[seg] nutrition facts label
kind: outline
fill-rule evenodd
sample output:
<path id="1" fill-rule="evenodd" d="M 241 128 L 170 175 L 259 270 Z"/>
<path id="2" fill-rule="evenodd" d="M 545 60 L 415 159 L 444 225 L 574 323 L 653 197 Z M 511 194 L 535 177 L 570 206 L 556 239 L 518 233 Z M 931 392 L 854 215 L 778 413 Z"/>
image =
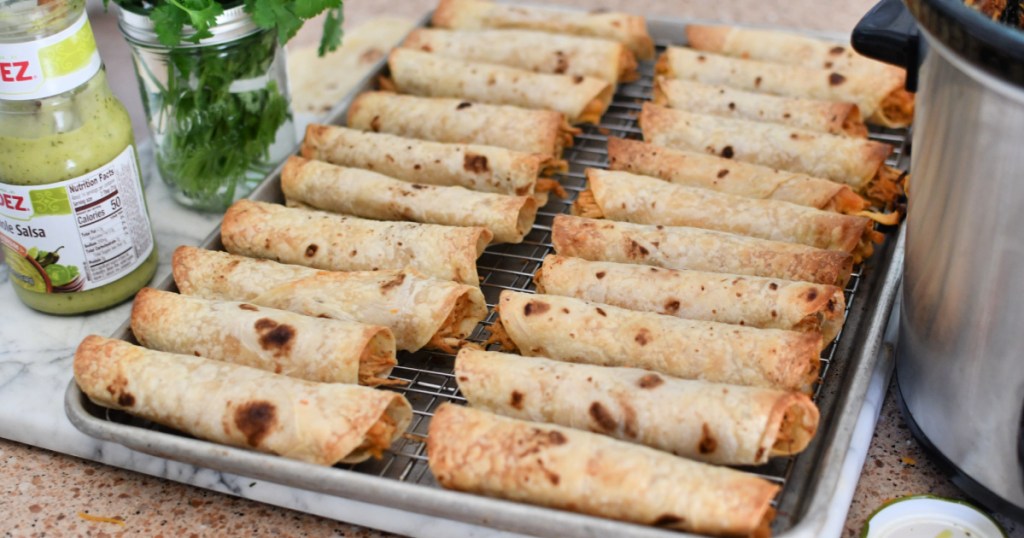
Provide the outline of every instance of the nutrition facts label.
<path id="1" fill-rule="evenodd" d="M 146 210 L 133 147 L 129 146 L 109 163 L 85 175 L 59 183 L 33 187 L 0 184 L 0 242 L 12 271 L 12 279 L 21 286 L 40 293 L 70 293 L 99 287 L 117 280 L 139 267 L 151 253 L 154 246 L 151 227 Z"/>

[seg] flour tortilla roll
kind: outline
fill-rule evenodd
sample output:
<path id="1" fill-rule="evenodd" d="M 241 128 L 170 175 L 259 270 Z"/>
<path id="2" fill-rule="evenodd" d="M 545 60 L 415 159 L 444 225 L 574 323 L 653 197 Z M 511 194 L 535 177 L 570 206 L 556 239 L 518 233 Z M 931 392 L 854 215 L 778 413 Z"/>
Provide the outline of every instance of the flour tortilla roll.
<path id="1" fill-rule="evenodd" d="M 454 59 L 411 49 L 397 48 L 389 55 L 389 66 L 392 79 L 398 92 L 431 97 L 454 97 L 487 103 L 520 106 L 526 108 L 554 110 L 564 114 L 571 123 L 597 123 L 610 104 L 614 89 L 613 85 L 603 80 L 591 77 L 536 73 L 512 67 Z"/>
<path id="2" fill-rule="evenodd" d="M 501 194 L 476 192 L 457 186 L 440 186 L 406 182 L 367 170 L 337 166 L 325 162 L 293 156 L 287 160 L 281 175 L 281 186 L 288 203 L 297 202 L 322 210 L 380 220 L 405 220 L 451 226 L 480 227 L 490 230 L 495 242 L 519 243 L 530 230 L 536 217 L 537 203 L 532 196 L 510 196 Z"/>
<path id="3" fill-rule="evenodd" d="M 427 444 L 428 464 L 439 484 L 446 488 L 635 523 L 711 535 L 732 536 L 769 536 L 773 511 L 770 504 L 780 486 L 744 472 L 680 458 L 664 452 L 588 432 L 508 418 L 446 402 L 438 408 L 430 423 Z"/>
<path id="4" fill-rule="evenodd" d="M 824 345 L 832 341 L 842 326 L 844 319 L 845 301 L 842 289 L 836 286 L 769 278 L 697 271 L 667 269 L 641 265 L 586 260 L 558 255 L 548 255 L 534 277 L 538 293 L 566 296 L 641 311 L 653 312 L 689 319 L 713 321 L 755 327 L 802 331 L 822 331 Z"/>
<path id="5" fill-rule="evenodd" d="M 322 382 L 355 383 L 371 386 L 383 385 L 396 362 L 394 337 L 388 328 L 340 320 L 315 318 L 241 302 L 207 300 L 143 287 L 135 297 L 131 318 L 132 333 L 142 346 L 172 353 L 188 354 L 238 364 L 311 381 Z"/>
<path id="6" fill-rule="evenodd" d="M 486 145 L 506 148 L 526 153 L 534 153 L 560 159 L 563 148 L 573 146 L 573 136 L 579 132 L 568 124 L 564 114 L 550 110 L 536 110 L 506 105 L 485 104 L 450 98 L 433 98 L 394 94 L 390 92 L 366 92 L 359 95 L 348 108 L 347 125 L 354 129 L 392 134 L 405 137 L 449 143 Z"/>
<path id="7" fill-rule="evenodd" d="M 778 200 L 840 213 L 855 214 L 865 209 L 869 204 L 847 185 L 798 173 L 785 171 L 697 152 L 672 149 L 627 139 L 608 137 L 609 169 L 660 178 L 672 183 L 708 189 L 752 198 Z"/>
<path id="8" fill-rule="evenodd" d="M 817 248 L 854 253 L 855 262 L 870 256 L 876 236 L 872 221 L 865 217 L 838 214 L 776 200 L 756 199 L 671 183 L 656 178 L 611 170 L 587 169 L 588 188 L 577 200 L 573 209 L 583 216 L 603 217 L 613 220 L 645 224 L 695 227 L 778 241 L 803 244 Z"/>
<path id="9" fill-rule="evenodd" d="M 399 350 L 414 351 L 422 348 L 451 349 L 471 334 L 477 323 L 487 315 L 487 306 L 479 288 L 444 280 L 431 279 L 413 271 L 330 272 L 189 247 L 179 247 L 173 254 L 172 267 L 175 282 L 182 293 L 208 299 L 238 301 L 294 312 L 308 316 L 345 320 L 390 328 Z"/>
<path id="10" fill-rule="evenodd" d="M 641 312 L 562 296 L 521 293 L 506 290 L 502 292 L 499 303 L 500 327 L 493 327 L 505 346 L 512 344 L 525 356 L 540 356 L 563 361 L 608 366 L 642 368 L 685 379 L 809 392 L 817 380 L 820 366 L 819 356 L 822 340 L 820 333 L 764 329 L 697 320 L 690 320 L 648 312 Z"/>
<path id="11" fill-rule="evenodd" d="M 646 142 L 675 149 L 708 153 L 736 160 L 809 175 L 846 184 L 873 200 L 889 205 L 902 193 L 898 172 L 884 164 L 893 147 L 881 142 L 836 136 L 772 124 L 718 117 L 662 107 L 645 102 L 638 120 Z"/>
<path id="12" fill-rule="evenodd" d="M 586 430 L 662 450 L 693 460 L 726 465 L 757 465 L 767 463 L 771 456 L 789 456 L 803 451 L 817 430 L 819 412 L 807 395 L 792 392 L 680 379 L 634 368 L 615 368 L 571 363 L 463 348 L 456 358 L 455 373 L 460 391 L 471 406 L 514 418 Z"/>
<path id="13" fill-rule="evenodd" d="M 680 47 L 669 47 L 658 60 L 656 72 L 670 77 L 736 88 L 742 90 L 792 97 L 855 103 L 866 121 L 888 127 L 906 127 L 913 119 L 913 95 L 906 91 L 902 80 L 882 79 L 859 72 L 839 72 L 833 69 L 815 68 L 737 58 Z"/>
<path id="14" fill-rule="evenodd" d="M 475 262 L 492 238 L 491 231 L 480 227 L 456 227 L 406 222 L 381 222 L 242 199 L 235 203 L 226 211 L 221 228 L 221 237 L 225 247 L 231 253 L 334 271 L 351 271 L 412 268 L 429 276 L 474 285 L 479 285 Z"/>
<path id="15" fill-rule="evenodd" d="M 849 279 L 853 264 L 853 257 L 845 252 L 823 250 L 797 244 L 772 241 L 695 228 L 643 225 L 562 215 L 554 217 L 552 228 L 552 242 L 558 254 L 588 259 L 656 266 L 661 267 L 768 277 L 837 285 L 844 285 Z"/>
<path id="16" fill-rule="evenodd" d="M 650 60 L 654 58 L 654 44 L 647 30 L 645 18 L 639 16 L 614 12 L 595 13 L 591 12 L 569 12 L 536 7 L 525 7 L 479 0 L 441 0 L 433 15 L 432 23 L 435 27 L 465 30 L 488 28 L 525 29 L 553 33 L 595 37 L 613 40 L 623 43 L 641 60 Z"/>
<path id="17" fill-rule="evenodd" d="M 837 135 L 863 138 L 867 136 L 867 129 L 862 120 L 857 104 L 776 96 L 739 90 L 733 88 L 659 76 L 655 81 L 653 100 L 658 105 L 719 116 L 787 125 L 798 128 Z"/>
<path id="18" fill-rule="evenodd" d="M 269 453 L 316 464 L 357 463 L 380 455 L 408 428 L 412 415 L 411 405 L 399 394 L 350 384 L 310 382 L 224 362 L 151 350 L 124 342 L 92 335 L 84 338 L 74 356 L 74 376 L 81 390 L 97 405 L 121 410 L 207 440 Z"/>
<path id="19" fill-rule="evenodd" d="M 495 29 L 456 31 L 437 29 L 418 28 L 409 34 L 402 46 L 464 60 L 505 65 L 535 72 L 595 77 L 614 84 L 620 81 L 632 81 L 638 78 L 636 59 L 633 53 L 621 43 L 605 39 L 553 34 L 527 30 Z"/>
<path id="20" fill-rule="evenodd" d="M 551 158 L 540 154 L 529 154 L 492 146 L 442 143 L 319 124 L 309 124 L 301 149 L 302 156 L 342 166 L 365 169 L 408 182 L 445 186 L 459 186 L 476 191 L 520 195 L 529 195 L 535 193 L 539 177 L 558 168 Z"/>

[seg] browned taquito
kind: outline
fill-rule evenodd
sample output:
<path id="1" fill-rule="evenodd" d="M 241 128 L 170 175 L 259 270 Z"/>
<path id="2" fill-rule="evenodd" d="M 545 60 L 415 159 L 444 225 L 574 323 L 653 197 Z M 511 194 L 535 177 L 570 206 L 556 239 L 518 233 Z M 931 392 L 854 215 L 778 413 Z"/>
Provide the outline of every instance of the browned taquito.
<path id="1" fill-rule="evenodd" d="M 140 344 L 151 349 L 173 353 L 188 354 L 256 368 L 309 381 L 324 382 L 357 383 L 369 386 L 388 384 L 387 377 L 397 363 L 395 338 L 388 328 L 344 320 L 316 318 L 242 302 L 211 300 L 144 288 L 135 295 L 131 317 L 132 332 Z"/>
<path id="2" fill-rule="evenodd" d="M 888 127 L 906 127 L 913 119 L 913 95 L 906 91 L 902 80 L 890 79 L 883 80 L 862 72 L 839 72 L 833 69 L 813 68 L 795 65 L 738 58 L 681 47 L 669 47 L 656 63 L 656 72 L 666 76 L 737 88 L 743 90 L 786 96 L 856 103 L 866 121 Z"/>
<path id="3" fill-rule="evenodd" d="M 365 169 L 408 182 L 444 186 L 459 186 L 476 191 L 518 195 L 530 195 L 545 185 L 537 183 L 541 177 L 561 169 L 561 165 L 546 155 L 519 152 L 499 147 L 470 144 L 456 144 L 435 142 L 320 124 L 309 124 L 301 148 L 301 156 L 343 166 Z"/>
<path id="4" fill-rule="evenodd" d="M 500 29 L 467 30 L 455 31 L 433 28 L 417 28 L 409 34 L 402 46 L 464 60 L 505 65 L 540 73 L 549 73 L 595 77 L 614 84 L 620 81 L 633 81 L 639 77 L 636 59 L 633 53 L 621 43 L 605 39 L 547 33 L 528 30 Z"/>
<path id="5" fill-rule="evenodd" d="M 874 201 L 890 206 L 902 192 L 901 173 L 885 165 L 885 161 L 894 148 L 887 143 L 836 136 L 767 123 L 725 118 L 666 108 L 645 102 L 638 120 L 646 142 L 670 148 L 709 153 L 731 159 L 809 175 L 843 183 Z"/>
<path id="6" fill-rule="evenodd" d="M 620 42 L 629 47 L 640 60 L 650 60 L 654 58 L 654 44 L 647 30 L 645 18 L 639 16 L 615 12 L 569 12 L 538 7 L 527 7 L 480 0 L 441 0 L 433 15 L 432 24 L 437 27 L 463 30 L 489 28 L 514 28 L 536 30 L 545 32 L 604 38 Z"/>
<path id="7" fill-rule="evenodd" d="M 883 125 L 894 126 L 907 125 L 912 120 L 913 104 L 913 94 L 901 89 L 905 86 L 906 73 L 905 69 L 865 57 L 855 52 L 851 46 L 784 31 L 722 26 L 688 25 L 686 31 L 689 45 L 693 48 L 741 58 L 770 62 L 799 65 L 807 68 L 824 69 L 843 74 L 853 73 L 873 81 L 878 86 L 893 89 L 875 114 Z"/>
<path id="8" fill-rule="evenodd" d="M 753 276 L 701 271 L 669 269 L 640 265 L 584 259 L 552 254 L 547 256 L 534 278 L 538 293 L 567 296 L 593 302 L 690 319 L 713 321 L 755 327 L 802 331 L 821 331 L 824 346 L 834 339 L 844 323 L 845 301 L 842 288 L 830 285 Z"/>
<path id="9" fill-rule="evenodd" d="M 844 285 L 849 279 L 853 265 L 853 257 L 848 253 L 818 249 L 804 245 L 772 241 L 696 228 L 655 225 L 644 225 L 563 215 L 557 215 L 552 222 L 552 242 L 557 253 L 589 260 L 598 260 L 647 265 L 661 267 L 768 277 L 836 285 Z"/>
<path id="10" fill-rule="evenodd" d="M 429 276 L 474 285 L 479 285 L 475 261 L 491 241 L 492 233 L 483 227 L 458 227 L 405 222 L 382 222 L 242 199 L 235 203 L 226 211 L 221 227 L 221 239 L 226 249 L 231 253 L 334 271 L 353 271 L 412 268 Z"/>
<path id="11" fill-rule="evenodd" d="M 611 101 L 615 87 L 606 81 L 591 77 L 536 73 L 512 67 L 460 60 L 406 48 L 396 48 L 390 53 L 388 63 L 392 82 L 399 92 L 430 97 L 452 97 L 487 103 L 519 106 L 527 108 L 554 110 L 564 114 L 571 123 L 598 123 Z"/>
<path id="12" fill-rule="evenodd" d="M 744 472 L 680 458 L 667 453 L 588 432 L 509 418 L 444 402 L 430 421 L 427 444 L 428 461 L 433 474 L 442 487 L 619 520 L 702 534 L 729 536 L 770 536 L 770 523 L 774 516 L 770 503 L 780 486 Z"/>
<path id="13" fill-rule="evenodd" d="M 500 324 L 492 325 L 491 332 L 506 350 L 518 350 L 524 355 L 545 357 L 557 360 L 607 366 L 642 368 L 681 378 L 809 393 L 818 379 L 822 338 L 820 333 L 755 328 L 707 321 L 685 319 L 648 312 L 643 312 L 562 296 L 522 293 L 506 290 L 501 293 L 499 304 Z"/>
<path id="14" fill-rule="evenodd" d="M 146 349 L 118 340 L 88 335 L 79 346 L 74 356 L 74 373 L 77 384 L 91 400 L 101 406 L 118 409 L 203 439 L 323 465 L 360 462 L 381 455 L 406 429 L 411 421 L 412 407 L 401 394 L 351 384 L 311 382 L 219 361 Z"/>
<path id="15" fill-rule="evenodd" d="M 577 364 L 466 348 L 460 351 L 455 362 L 455 373 L 460 391 L 471 406 L 514 418 L 553 424 L 604 434 L 626 441 L 645 445 L 693 460 L 724 465 L 758 465 L 767 463 L 771 456 L 789 456 L 803 451 L 817 430 L 819 411 L 808 396 L 794 392 L 681 379 L 641 369 Z"/>
<path id="16" fill-rule="evenodd" d="M 390 92 L 365 92 L 356 97 L 347 112 L 347 125 L 353 129 L 394 134 L 405 137 L 449 143 L 472 144 L 502 147 L 526 153 L 534 153 L 553 157 L 552 165 L 560 169 L 566 165 L 560 160 L 563 148 L 573 146 L 573 136 L 580 131 L 569 125 L 564 114 L 550 110 L 535 110 L 506 105 L 485 104 L 450 98 L 434 98 L 395 94 Z"/>
<path id="17" fill-rule="evenodd" d="M 837 135 L 864 138 L 868 132 L 856 104 L 800 98 L 785 97 L 744 91 L 724 86 L 706 84 L 687 80 L 658 76 L 655 80 L 653 103 L 664 106 L 719 116 L 787 125 L 798 128 Z"/>
<path id="18" fill-rule="evenodd" d="M 671 183 L 658 179 L 625 172 L 587 169 L 588 189 L 580 194 L 573 207 L 575 215 L 644 224 L 695 227 L 778 241 L 803 244 L 818 248 L 853 253 L 855 262 L 870 256 L 873 251 L 873 243 L 881 241 L 882 235 L 874 230 L 872 221 L 865 217 L 838 214 L 776 200 L 756 199 Z"/>
<path id="19" fill-rule="evenodd" d="M 660 178 L 672 183 L 714 190 L 754 198 L 778 200 L 845 214 L 856 214 L 866 209 L 869 203 L 847 185 L 794 172 L 790 172 L 692 151 L 677 150 L 633 140 L 609 137 L 608 142 L 609 169 Z"/>
<path id="20" fill-rule="evenodd" d="M 459 186 L 440 186 L 406 182 L 364 169 L 343 167 L 324 162 L 293 156 L 287 160 L 281 174 L 281 188 L 289 205 L 295 202 L 318 209 L 372 219 L 395 221 L 401 220 L 464 227 L 481 227 L 491 231 L 495 242 L 519 243 L 530 230 L 536 217 L 537 203 L 532 196 L 516 196 L 472 191 Z"/>
<path id="21" fill-rule="evenodd" d="M 387 327 L 393 332 L 398 350 L 413 351 L 425 347 L 448 350 L 458 347 L 488 313 L 482 292 L 478 287 L 428 278 L 412 270 L 396 271 L 331 272 L 189 247 L 179 247 L 173 254 L 172 267 L 175 282 L 182 293 L 208 299 L 238 301 L 294 312 L 309 316 L 346 320 Z"/>

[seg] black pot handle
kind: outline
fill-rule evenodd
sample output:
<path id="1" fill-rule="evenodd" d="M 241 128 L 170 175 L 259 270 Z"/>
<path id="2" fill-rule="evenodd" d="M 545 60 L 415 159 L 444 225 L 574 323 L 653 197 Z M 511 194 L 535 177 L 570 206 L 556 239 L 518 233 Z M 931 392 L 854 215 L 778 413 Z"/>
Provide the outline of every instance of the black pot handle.
<path id="1" fill-rule="evenodd" d="M 921 58 L 920 35 L 916 21 L 900 0 L 881 0 L 859 22 L 852 33 L 851 42 L 854 49 L 865 56 L 905 68 L 907 72 L 906 88 L 910 91 L 915 91 L 917 84 L 917 73 Z"/>

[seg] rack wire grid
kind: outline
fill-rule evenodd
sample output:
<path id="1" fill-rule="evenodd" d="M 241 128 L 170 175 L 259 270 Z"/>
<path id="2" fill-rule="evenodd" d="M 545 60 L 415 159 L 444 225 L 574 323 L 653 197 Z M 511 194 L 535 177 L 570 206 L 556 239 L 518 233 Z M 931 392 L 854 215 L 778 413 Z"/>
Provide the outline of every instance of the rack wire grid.
<path id="1" fill-rule="evenodd" d="M 535 225 L 522 243 L 497 245 L 488 247 L 477 263 L 483 293 L 489 309 L 488 315 L 474 330 L 467 340 L 483 345 L 490 335 L 489 328 L 498 316 L 494 308 L 503 289 L 535 294 L 533 276 L 540 267 L 545 256 L 553 252 L 550 235 L 552 219 L 557 215 L 566 214 L 586 183 L 585 168 L 607 168 L 607 140 L 610 135 L 641 140 L 642 134 L 637 125 L 637 117 L 644 101 L 650 100 L 653 86 L 654 62 L 642 62 L 639 67 L 641 78 L 631 83 L 620 85 L 609 108 L 598 126 L 586 125 L 575 138 L 573 147 L 564 149 L 563 157 L 569 164 L 569 170 L 555 177 L 569 195 L 563 199 L 553 196 L 538 213 Z M 465 404 L 466 400 L 459 391 L 454 374 L 455 355 L 438 351 L 422 350 L 414 353 L 400 352 L 391 378 L 406 381 L 406 385 L 387 388 L 404 394 L 413 407 L 413 419 L 407 432 L 379 459 L 356 464 L 337 464 L 336 468 L 440 489 L 429 470 L 425 442 L 430 419 L 438 406 L 445 402 Z M 775 459 L 763 466 L 738 468 L 783 486 L 771 505 L 777 509 L 788 492 L 787 486 L 795 464 L 801 455 Z M 885 164 L 905 169 L 910 132 L 906 129 L 897 130 L 871 128 L 870 138 L 894 145 L 894 151 Z M 844 327 L 835 340 L 822 351 L 820 375 L 813 398 L 820 407 L 824 399 L 834 406 L 834 400 L 822 397 L 822 389 L 848 328 Z M 97 413 L 109 421 L 177 435 L 182 433 L 120 411 L 102 408 Z M 864 265 L 856 266 L 845 289 L 847 318 L 861 285 Z M 792 521 L 780 511 L 773 528 L 774 533 L 787 528 Z M 657 47 L 659 54 L 670 44 L 659 41 Z M 826 418 L 828 409 L 822 406 L 822 420 Z M 500 350 L 500 346 L 493 344 L 488 349 Z"/>
<path id="2" fill-rule="evenodd" d="M 654 62 L 642 62 L 639 67 L 641 78 L 635 82 L 620 85 L 609 108 L 598 126 L 586 125 L 575 138 L 573 147 L 564 149 L 563 157 L 569 164 L 569 171 L 555 176 L 569 195 L 564 200 L 554 196 L 538 213 L 536 223 L 522 243 L 490 246 L 477 262 L 482 288 L 490 313 L 475 329 L 468 340 L 483 345 L 489 335 L 488 327 L 498 318 L 494 307 L 503 289 L 535 294 L 533 277 L 547 255 L 553 252 L 550 233 L 552 220 L 557 215 L 566 213 L 586 183 L 585 168 L 607 168 L 607 140 L 609 136 L 637 139 L 643 138 L 636 121 L 643 102 L 651 100 L 654 76 Z M 414 353 L 401 353 L 391 378 L 407 381 L 407 386 L 391 388 L 406 395 L 414 409 L 414 417 L 407 435 L 397 441 L 382 459 L 342 468 L 439 488 L 428 468 L 425 440 L 430 419 L 435 409 L 444 402 L 467 403 L 458 388 L 454 373 L 455 355 L 425 350 Z M 909 135 L 906 129 L 898 130 L 872 128 L 870 138 L 894 145 L 894 151 L 885 164 L 898 168 L 903 163 Z M 776 459 L 765 466 L 741 468 L 783 486 L 782 496 L 796 457 Z M 834 342 L 822 351 L 820 377 L 813 396 L 816 402 L 843 335 L 841 331 Z M 845 289 L 847 314 L 853 304 L 861 280 L 863 264 L 856 267 Z M 669 43 L 657 43 L 659 55 Z M 499 346 L 492 344 L 489 349 L 501 350 Z M 777 506 L 778 496 L 772 503 Z"/>

